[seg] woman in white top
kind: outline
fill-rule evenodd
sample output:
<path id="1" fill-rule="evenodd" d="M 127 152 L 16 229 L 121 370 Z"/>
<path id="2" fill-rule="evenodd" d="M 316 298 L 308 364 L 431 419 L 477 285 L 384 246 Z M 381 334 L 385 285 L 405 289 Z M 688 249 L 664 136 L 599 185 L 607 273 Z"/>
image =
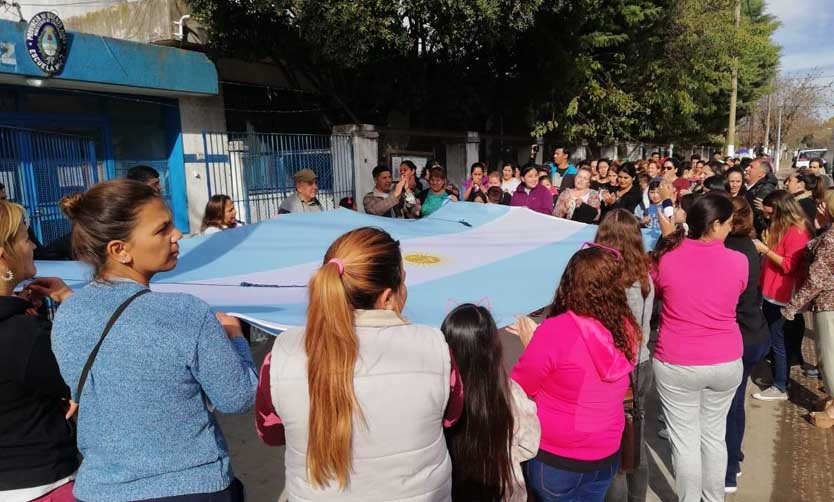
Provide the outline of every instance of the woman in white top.
<path id="1" fill-rule="evenodd" d="M 201 235 L 207 235 L 238 226 L 242 224 L 236 219 L 237 213 L 233 202 L 229 196 L 221 194 L 217 194 L 212 196 L 206 204 L 204 215 L 201 226 Z"/>
<path id="2" fill-rule="evenodd" d="M 336 500 L 448 502 L 451 498 L 452 468 L 442 428 L 457 420 L 463 405 L 463 390 L 442 333 L 436 328 L 411 324 L 400 316 L 407 298 L 405 275 L 399 243 L 383 230 L 366 227 L 343 234 L 327 250 L 322 265 L 310 280 L 306 326 L 287 330 L 278 337 L 264 362 L 256 402 L 256 422 L 263 441 L 275 446 L 285 442 L 286 493 L 290 501 L 332 501 Z"/>
<path id="3" fill-rule="evenodd" d="M 501 187 L 504 192 L 511 194 L 515 193 L 521 181 L 515 174 L 517 168 L 513 162 L 505 162 L 502 167 L 501 176 Z"/>
<path id="4" fill-rule="evenodd" d="M 587 167 L 581 167 L 575 176 L 574 181 L 574 188 L 567 189 L 560 194 L 555 205 L 553 215 L 560 218 L 568 219 L 585 223 L 593 223 L 599 221 L 601 201 L 598 191 L 590 188 L 592 173 Z"/>

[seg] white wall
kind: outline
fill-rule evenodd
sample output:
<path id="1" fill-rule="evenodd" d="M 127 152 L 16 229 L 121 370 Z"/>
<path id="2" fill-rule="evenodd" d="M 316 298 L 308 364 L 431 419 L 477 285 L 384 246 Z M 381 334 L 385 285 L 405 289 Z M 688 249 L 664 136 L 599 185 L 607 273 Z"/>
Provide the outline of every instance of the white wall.
<path id="1" fill-rule="evenodd" d="M 223 99 L 221 95 L 212 97 L 188 97 L 179 99 L 180 115 L 183 139 L 183 149 L 186 161 L 185 166 L 189 221 L 192 233 L 198 231 L 208 197 L 207 178 L 203 137 L 203 131 L 216 132 L 226 132 L 226 125 Z M 228 153 L 228 145 L 225 141 L 215 153 Z"/>

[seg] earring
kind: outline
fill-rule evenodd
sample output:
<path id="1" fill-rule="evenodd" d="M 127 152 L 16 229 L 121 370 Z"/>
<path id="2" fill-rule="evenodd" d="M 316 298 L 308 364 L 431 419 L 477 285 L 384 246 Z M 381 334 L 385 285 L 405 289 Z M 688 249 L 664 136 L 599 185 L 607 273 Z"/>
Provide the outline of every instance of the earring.
<path id="1" fill-rule="evenodd" d="M 2 279 L 6 282 L 10 282 L 14 280 L 14 275 L 11 269 L 9 269 L 2 275 Z"/>

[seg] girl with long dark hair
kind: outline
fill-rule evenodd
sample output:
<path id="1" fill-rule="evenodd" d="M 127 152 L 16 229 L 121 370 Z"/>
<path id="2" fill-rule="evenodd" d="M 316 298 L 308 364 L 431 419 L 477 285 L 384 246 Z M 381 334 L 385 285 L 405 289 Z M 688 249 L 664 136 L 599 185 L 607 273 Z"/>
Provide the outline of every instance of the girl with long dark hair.
<path id="1" fill-rule="evenodd" d="M 686 214 L 687 236 L 680 231 L 662 239 L 655 249 L 653 275 L 657 294 L 662 300 L 658 341 L 654 350 L 652 366 L 672 448 L 676 492 L 680 502 L 724 501 L 724 481 L 727 463 L 725 436 L 727 413 L 742 376 L 742 338 L 736 319 L 736 305 L 747 284 L 748 264 L 743 254 L 724 248 L 724 241 L 732 227 L 733 205 L 726 193 L 708 193 L 698 198 Z M 689 271 L 698 268 L 698 281 L 693 281 Z"/>
<path id="2" fill-rule="evenodd" d="M 538 453 L 527 465 L 528 483 L 539 501 L 561 501 L 602 502 L 620 463 L 620 445 L 624 424 L 623 401 L 640 342 L 640 328 L 629 308 L 624 288 L 611 288 L 611 278 L 616 277 L 623 258 L 618 250 L 588 242 L 589 247 L 574 254 L 564 271 L 553 302 L 548 309 L 547 319 L 531 333 L 526 322 L 519 323 L 519 336 L 526 347 L 512 372 L 512 377 L 537 404 L 542 436 Z"/>
<path id="3" fill-rule="evenodd" d="M 527 494 L 520 463 L 534 457 L 539 447 L 540 429 L 535 403 L 530 400 L 518 384 L 507 378 L 503 365 L 503 349 L 494 319 L 486 308 L 468 303 L 457 307 L 448 314 L 441 327 L 464 382 L 464 408 L 459 422 L 445 432 L 453 467 L 453 483 L 452 498 L 456 501 L 526 501 Z"/>
<path id="4" fill-rule="evenodd" d="M 788 328 L 780 310 L 790 301 L 793 291 L 801 285 L 806 273 L 805 247 L 813 235 L 813 229 L 800 205 L 787 190 L 776 190 L 763 199 L 762 212 L 769 225 L 761 240 L 754 240 L 757 251 L 764 257 L 760 281 L 764 300 L 762 308 L 770 330 L 771 347 L 773 356 L 773 386 L 753 395 L 754 399 L 765 401 L 783 401 L 788 399 L 788 375 L 791 356 L 801 359 L 801 343 L 804 336 L 804 322 L 798 316 Z"/>

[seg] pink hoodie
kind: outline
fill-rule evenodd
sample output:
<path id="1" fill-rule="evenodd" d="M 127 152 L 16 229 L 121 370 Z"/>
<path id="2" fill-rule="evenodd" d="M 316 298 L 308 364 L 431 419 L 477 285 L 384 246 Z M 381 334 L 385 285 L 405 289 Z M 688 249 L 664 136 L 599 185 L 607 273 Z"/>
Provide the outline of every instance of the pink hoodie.
<path id="1" fill-rule="evenodd" d="M 623 400 L 629 384 L 629 375 L 634 367 L 615 346 L 610 332 L 597 320 L 575 314 L 571 311 L 543 321 L 512 371 L 512 377 L 536 403 L 542 431 L 540 449 L 552 454 L 575 460 L 595 461 L 609 457 L 619 449 L 624 425 Z"/>

